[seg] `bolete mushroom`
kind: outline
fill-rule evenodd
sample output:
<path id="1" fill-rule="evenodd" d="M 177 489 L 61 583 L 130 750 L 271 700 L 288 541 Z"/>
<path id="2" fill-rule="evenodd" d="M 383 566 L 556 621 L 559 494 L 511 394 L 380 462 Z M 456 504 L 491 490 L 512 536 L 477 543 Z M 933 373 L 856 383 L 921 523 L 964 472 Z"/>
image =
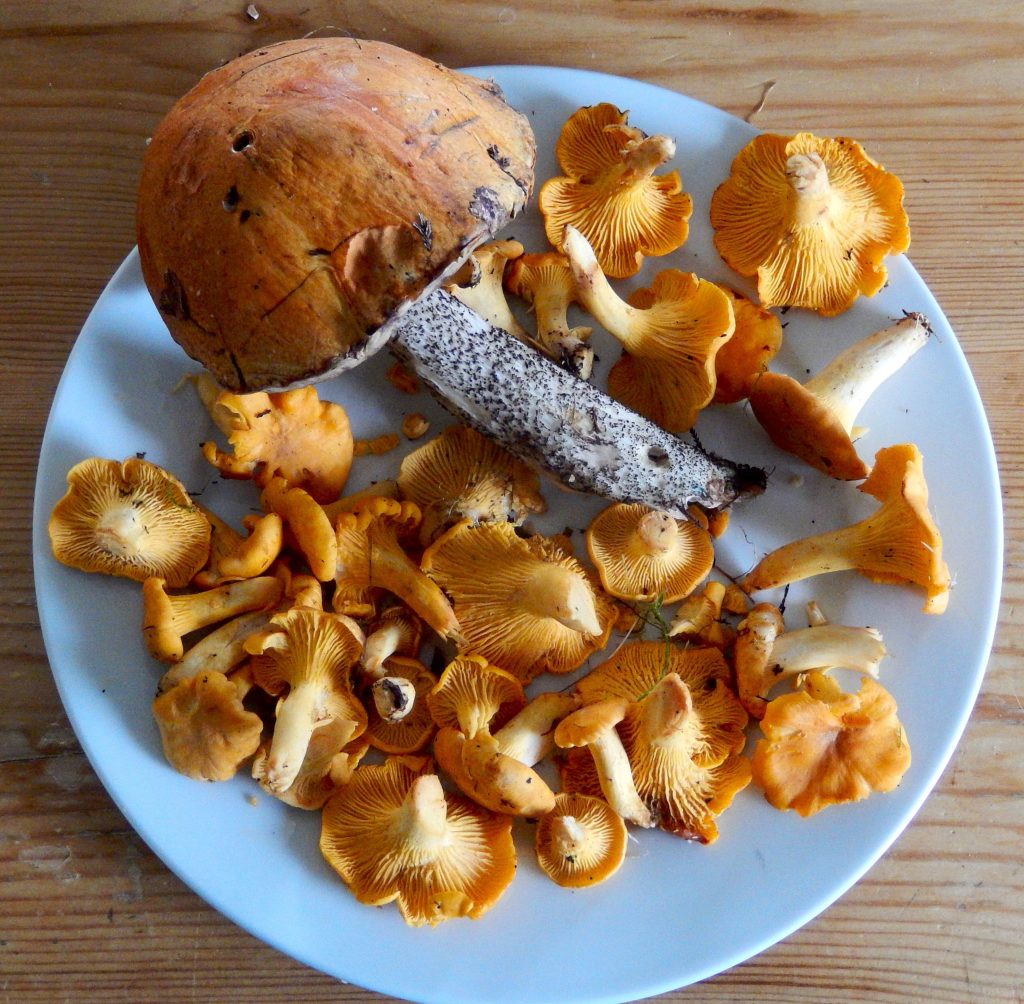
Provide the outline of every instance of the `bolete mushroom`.
<path id="1" fill-rule="evenodd" d="M 75 465 L 67 474 L 68 491 L 53 509 L 47 526 L 54 556 L 64 564 L 88 572 L 98 572 L 142 581 L 153 576 L 162 578 L 172 587 L 184 587 L 206 562 L 210 547 L 211 525 L 202 511 L 194 504 L 181 483 L 163 468 L 137 457 L 120 462 L 91 457 Z"/>
<path id="2" fill-rule="evenodd" d="M 876 389 L 928 342 L 931 331 L 927 318 L 918 313 L 908 313 L 900 321 L 857 342 L 842 352 L 814 376 L 802 384 L 785 374 L 765 372 L 751 384 L 748 395 L 753 413 L 775 444 L 780 448 L 797 456 L 821 472 L 840 480 L 855 480 L 865 478 L 869 470 L 857 453 L 853 440 L 866 430 L 854 428 L 857 416 Z"/>
<path id="3" fill-rule="evenodd" d="M 350 368 L 387 343 L 456 414 L 521 457 L 547 467 L 576 488 L 671 509 L 697 500 L 715 509 L 764 486 L 763 474 L 711 456 L 669 435 L 573 376 L 439 288 L 479 244 L 493 236 L 525 206 L 532 189 L 535 145 L 528 120 L 505 103 L 496 85 L 452 71 L 431 60 L 380 42 L 341 37 L 293 40 L 259 48 L 208 73 L 169 113 L 154 133 L 144 158 L 138 205 L 138 243 L 144 281 L 176 340 L 230 391 L 266 391 L 325 377 Z"/>
<path id="4" fill-rule="evenodd" d="M 807 132 L 792 137 L 768 134 L 757 135 L 735 158 L 729 178 L 713 193 L 710 215 L 716 246 L 726 263 L 742 275 L 755 276 L 762 306 L 806 307 L 830 317 L 847 309 L 859 295 L 873 296 L 886 282 L 885 256 L 906 251 L 910 238 L 901 181 L 869 157 L 858 143 L 848 138 L 823 139 Z"/>

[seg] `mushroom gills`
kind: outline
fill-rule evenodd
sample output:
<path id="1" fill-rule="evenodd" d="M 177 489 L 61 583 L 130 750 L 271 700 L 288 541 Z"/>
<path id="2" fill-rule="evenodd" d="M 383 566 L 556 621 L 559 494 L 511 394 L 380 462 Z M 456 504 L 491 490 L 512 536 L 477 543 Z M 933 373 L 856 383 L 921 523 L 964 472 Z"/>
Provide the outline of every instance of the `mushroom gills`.
<path id="1" fill-rule="evenodd" d="M 569 487 L 616 500 L 642 503 L 681 517 L 692 502 L 716 510 L 743 496 L 763 492 L 766 477 L 762 470 L 715 457 L 669 433 L 558 366 L 500 328 L 496 328 L 445 291 L 438 290 L 410 305 L 396 325 L 391 348 L 431 389 L 449 410 L 520 458 L 549 469 Z"/>

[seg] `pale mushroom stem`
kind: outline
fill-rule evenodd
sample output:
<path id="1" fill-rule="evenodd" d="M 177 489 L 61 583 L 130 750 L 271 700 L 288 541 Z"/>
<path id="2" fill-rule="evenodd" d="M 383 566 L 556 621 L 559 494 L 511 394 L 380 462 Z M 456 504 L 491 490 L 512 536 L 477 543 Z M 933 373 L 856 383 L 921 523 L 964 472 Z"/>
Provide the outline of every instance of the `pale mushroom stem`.
<path id="1" fill-rule="evenodd" d="M 808 153 L 791 155 L 786 162 L 786 176 L 796 198 L 796 211 L 795 216 L 797 224 L 803 226 L 811 224 L 827 213 L 832 195 L 832 188 L 825 163 L 818 153 L 813 151 Z"/>
<path id="2" fill-rule="evenodd" d="M 630 351 L 639 348 L 638 339 L 631 334 L 634 328 L 634 318 L 638 310 L 619 297 L 609 283 L 602 270 L 591 245 L 581 233 L 572 226 L 566 225 L 564 234 L 562 248 L 570 263 L 576 284 L 578 298 L 586 310 Z"/>
<path id="3" fill-rule="evenodd" d="M 594 759 L 602 792 L 611 807 L 625 819 L 641 827 L 650 828 L 655 824 L 653 818 L 637 792 L 628 755 L 616 730 L 612 727 L 604 731 L 588 745 Z"/>
<path id="4" fill-rule="evenodd" d="M 365 672 L 373 679 L 380 679 L 383 675 L 383 663 L 398 650 L 403 634 L 403 629 L 401 625 L 396 623 L 388 623 L 374 630 L 367 636 L 365 646 L 360 661 Z"/>
<path id="5" fill-rule="evenodd" d="M 653 511 L 644 515 L 637 526 L 637 538 L 648 555 L 662 557 L 667 556 L 679 547 L 679 537 L 675 520 L 670 514 L 660 511 Z"/>
<path id="6" fill-rule="evenodd" d="M 548 692 L 539 695 L 531 701 L 493 736 L 501 752 L 530 766 L 537 764 L 555 749 L 554 728 L 559 720 L 577 707 L 579 700 L 570 693 Z"/>
<path id="7" fill-rule="evenodd" d="M 677 673 L 670 673 L 663 678 L 643 701 L 641 717 L 641 729 L 648 742 L 653 746 L 668 746 L 685 733 L 687 725 L 693 718 L 693 704 L 691 692 Z"/>
<path id="8" fill-rule="evenodd" d="M 792 675 L 812 670 L 842 667 L 877 678 L 879 664 L 886 653 L 881 634 L 872 628 L 827 624 L 787 632 L 776 637 L 771 654 L 773 669 L 777 674 Z"/>
<path id="9" fill-rule="evenodd" d="M 670 137 L 663 135 L 653 135 L 628 145 L 624 152 L 623 163 L 624 172 L 631 180 L 652 176 L 655 170 L 675 155 L 676 144 Z"/>
<path id="10" fill-rule="evenodd" d="M 533 574 L 523 592 L 523 597 L 530 611 L 540 617 L 551 617 L 564 626 L 587 636 L 599 635 L 602 631 L 592 591 L 587 582 L 568 569 L 554 564 L 546 564 Z"/>
<path id="11" fill-rule="evenodd" d="M 586 829 L 574 816 L 568 815 L 555 817 L 551 824 L 551 842 L 558 855 L 570 861 L 575 861 L 584 847 L 586 839 Z"/>
<path id="12" fill-rule="evenodd" d="M 264 783 L 268 790 L 275 793 L 286 791 L 296 778 L 306 754 L 313 731 L 317 724 L 319 688 L 310 684 L 304 685 L 300 684 L 290 690 L 286 698 L 279 701 L 271 746 L 265 769 Z"/>
<path id="13" fill-rule="evenodd" d="M 401 833 L 405 836 L 407 844 L 414 854 L 413 865 L 422 865 L 434 860 L 443 846 L 448 832 L 447 807 L 442 786 L 436 774 L 424 774 L 414 780 L 402 805 L 397 822 Z"/>
<path id="14" fill-rule="evenodd" d="M 909 313 L 899 322 L 855 343 L 837 356 L 817 374 L 804 384 L 805 389 L 814 395 L 832 410 L 848 434 L 853 433 L 853 423 L 869 398 L 882 383 L 900 369 L 928 341 L 931 331 L 927 319 L 920 313 Z"/>
<path id="15" fill-rule="evenodd" d="M 375 708 L 382 719 L 387 722 L 394 723 L 402 720 L 412 711 L 416 701 L 416 691 L 413 682 L 401 677 L 383 676 L 375 680 L 371 688 Z"/>

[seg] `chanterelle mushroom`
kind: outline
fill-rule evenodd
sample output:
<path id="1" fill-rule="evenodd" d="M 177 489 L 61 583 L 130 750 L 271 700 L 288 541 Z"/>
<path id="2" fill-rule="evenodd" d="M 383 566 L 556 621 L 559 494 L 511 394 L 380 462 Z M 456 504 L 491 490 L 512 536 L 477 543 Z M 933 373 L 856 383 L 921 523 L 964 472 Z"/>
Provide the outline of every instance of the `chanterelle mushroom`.
<path id="1" fill-rule="evenodd" d="M 688 235 L 693 200 L 682 189 L 682 181 L 677 170 L 658 177 L 653 173 L 675 154 L 675 141 L 664 135 L 649 136 L 627 124 L 627 114 L 607 102 L 579 109 L 565 123 L 555 150 L 565 175 L 547 180 L 538 199 L 550 243 L 560 247 L 566 223 L 580 230 L 594 247 L 606 275 L 621 278 L 637 274 L 646 256 L 664 255 L 683 245 Z"/>
<path id="2" fill-rule="evenodd" d="M 116 461 L 92 457 L 75 465 L 67 474 L 68 491 L 51 512 L 48 528 L 54 556 L 63 563 L 88 572 L 100 572 L 142 581 L 151 576 L 160 576 L 172 587 L 184 587 L 206 562 L 210 547 L 211 524 L 177 479 L 156 465 L 139 458 Z"/>
<path id="3" fill-rule="evenodd" d="M 144 280 L 176 340 L 234 391 L 279 388 L 346 370 L 388 342 L 454 412 L 522 457 L 544 465 L 576 488 L 672 509 L 697 500 L 715 509 L 764 484 L 763 477 L 666 435 L 594 387 L 590 388 L 438 287 L 476 246 L 493 235 L 524 207 L 532 188 L 535 147 L 528 120 L 505 104 L 497 87 L 380 42 L 346 38 L 308 38 L 262 47 L 210 72 L 176 105 L 154 133 L 143 164 L 138 211 L 138 241 Z"/>
<path id="4" fill-rule="evenodd" d="M 625 351 L 608 375 L 609 394 L 672 433 L 690 430 L 701 408 L 710 403 L 716 388 L 715 355 L 733 334 L 735 323 L 731 298 L 718 286 L 693 274 L 670 268 L 657 274 L 650 288 L 637 290 L 624 302 L 607 281 L 590 246 L 580 233 L 567 226 L 563 247 L 572 265 L 580 301 L 611 334 L 623 344 Z"/>
<path id="5" fill-rule="evenodd" d="M 479 918 L 496 903 L 515 875 L 516 854 L 511 835 L 511 817 L 494 814 L 459 795 L 445 794 L 437 776 L 431 773 L 429 759 L 393 756 L 382 766 L 360 766 L 349 782 L 329 799 L 324 809 L 320 846 L 323 854 L 361 902 L 377 906 L 396 901 L 403 917 L 409 925 L 435 924 L 456 917 Z"/>
<path id="6" fill-rule="evenodd" d="M 846 138 L 826 139 L 805 132 L 792 137 L 764 134 L 755 137 L 734 160 L 730 177 L 716 190 L 711 203 L 711 222 L 716 231 L 715 243 L 724 260 L 741 275 L 756 276 L 761 305 L 805 307 L 832 316 L 850 307 L 858 295 L 874 295 L 886 282 L 885 256 L 907 250 L 910 234 L 900 180 L 871 159 L 855 141 Z"/>
<path id="7" fill-rule="evenodd" d="M 619 598 L 636 601 L 650 601 L 661 595 L 664 602 L 673 602 L 689 594 L 710 572 L 715 557 L 709 533 L 689 520 L 678 520 L 666 513 L 652 510 L 645 506 L 615 503 L 598 514 L 588 527 L 586 535 L 588 552 L 597 569 L 606 591 Z"/>
<path id="8" fill-rule="evenodd" d="M 602 799 L 586 795 L 562 793 L 556 796 L 555 808 L 538 821 L 535 838 L 538 863 L 546 874 L 559 885 L 569 888 L 588 887 L 604 881 L 616 872 L 624 860 L 628 836 L 628 831 L 622 818 Z"/>
<path id="9" fill-rule="evenodd" d="M 821 472 L 841 480 L 863 479 L 869 470 L 858 455 L 853 439 L 864 431 L 853 427 L 857 416 L 873 392 L 926 344 L 931 333 L 927 318 L 918 313 L 908 313 L 902 320 L 859 341 L 842 352 L 814 376 L 802 384 L 784 374 L 765 372 L 751 384 L 748 397 L 755 416 L 777 446 L 799 457 Z"/>
<path id="10" fill-rule="evenodd" d="M 871 475 L 858 489 L 879 499 L 882 504 L 872 516 L 846 527 L 790 542 L 770 553 L 740 582 L 748 593 L 773 588 L 823 573 L 853 569 L 877 582 L 914 584 L 926 592 L 925 613 L 944 613 L 948 602 L 951 577 L 942 556 L 942 538 L 928 507 L 928 492 L 921 454 L 913 444 L 901 444 L 878 451 Z"/>

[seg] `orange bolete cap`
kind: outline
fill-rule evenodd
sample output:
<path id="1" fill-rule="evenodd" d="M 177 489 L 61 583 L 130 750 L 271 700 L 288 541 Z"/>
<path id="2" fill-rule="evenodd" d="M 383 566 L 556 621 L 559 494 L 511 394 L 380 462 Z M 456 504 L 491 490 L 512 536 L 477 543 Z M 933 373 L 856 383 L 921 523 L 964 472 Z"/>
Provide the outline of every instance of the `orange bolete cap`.
<path id="1" fill-rule="evenodd" d="M 184 587 L 206 562 L 210 547 L 211 524 L 177 479 L 157 465 L 136 457 L 120 462 L 92 457 L 73 466 L 67 476 L 68 492 L 54 507 L 47 526 L 54 556 L 62 563 L 87 572 L 98 572 L 142 581 L 156 575 L 173 587 Z"/>
<path id="2" fill-rule="evenodd" d="M 515 875 L 516 854 L 511 834 L 511 817 L 494 814 L 461 795 L 445 793 L 427 758 L 392 757 L 383 766 L 359 766 L 351 781 L 330 798 L 324 808 L 320 848 L 327 861 L 337 871 L 361 903 L 378 906 L 397 901 L 403 919 L 412 926 L 433 925 L 455 917 L 479 918 L 495 905 Z"/>
<path id="3" fill-rule="evenodd" d="M 715 230 L 715 243 L 725 262 L 743 276 L 756 276 L 761 305 L 805 307 L 831 317 L 849 308 L 860 294 L 872 296 L 886 283 L 885 256 L 906 251 L 911 239 L 900 180 L 869 157 L 855 140 L 820 138 L 805 132 L 792 137 L 767 134 L 756 136 L 735 158 L 729 178 L 716 190 L 711 203 L 711 223 Z"/>
<path id="4" fill-rule="evenodd" d="M 861 800 L 874 791 L 887 792 L 896 787 L 911 763 L 911 750 L 905 731 L 898 718 L 896 701 L 877 681 L 865 678 L 857 694 L 836 693 L 834 687 L 825 688 L 826 700 L 805 691 L 784 695 L 770 702 L 760 725 L 765 738 L 757 743 L 752 763 L 754 781 L 764 790 L 767 799 L 776 809 L 795 809 L 801 816 L 809 816 L 831 805 Z"/>
<path id="5" fill-rule="evenodd" d="M 638 503 L 614 503 L 603 510 L 593 519 L 586 532 L 587 548 L 605 590 L 617 598 L 634 601 L 651 601 L 660 596 L 664 602 L 674 602 L 689 594 L 711 571 L 714 553 L 709 533 L 688 519 L 680 519 Z"/>
<path id="6" fill-rule="evenodd" d="M 677 170 L 658 177 L 653 172 L 675 155 L 675 141 L 664 135 L 648 136 L 639 129 L 628 125 L 626 114 L 607 102 L 576 110 L 563 127 L 555 150 L 564 175 L 550 179 L 542 186 L 538 200 L 549 242 L 560 248 L 567 223 L 581 231 L 594 247 L 604 272 L 611 277 L 630 277 L 639 271 L 646 256 L 664 255 L 681 246 L 687 239 L 693 200 L 685 193 Z"/>

